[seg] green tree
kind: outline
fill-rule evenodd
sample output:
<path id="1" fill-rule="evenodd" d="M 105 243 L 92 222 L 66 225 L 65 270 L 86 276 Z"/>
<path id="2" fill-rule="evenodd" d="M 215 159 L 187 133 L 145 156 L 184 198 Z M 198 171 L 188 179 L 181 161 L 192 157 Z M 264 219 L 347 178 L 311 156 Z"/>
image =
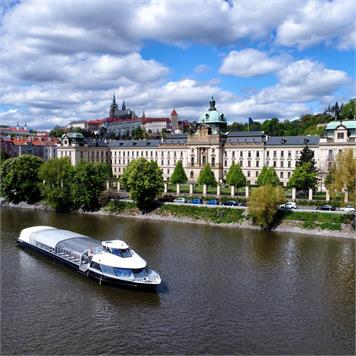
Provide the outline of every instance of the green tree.
<path id="1" fill-rule="evenodd" d="M 303 163 L 303 164 L 296 167 L 288 183 L 289 188 L 294 188 L 306 191 L 307 190 L 311 188 L 311 189 L 315 189 L 316 186 L 318 181 L 318 177 L 317 179 L 318 174 L 317 172 L 313 170 L 313 167 L 312 162 L 306 162 L 308 163 Z"/>
<path id="2" fill-rule="evenodd" d="M 0 150 L 0 163 L 8 159 L 9 158 L 11 157 L 3 150 Z"/>
<path id="3" fill-rule="evenodd" d="M 199 185 L 201 185 L 205 184 L 208 186 L 216 186 L 217 184 L 214 173 L 213 172 L 211 169 L 209 164 L 206 164 L 202 170 L 201 170 L 197 181 Z"/>
<path id="4" fill-rule="evenodd" d="M 42 195 L 51 207 L 58 210 L 68 210 L 72 205 L 71 193 L 73 173 L 73 168 L 69 157 L 65 158 L 54 158 L 44 163 L 39 170 L 39 176 L 42 183 L 41 186 Z"/>
<path id="5" fill-rule="evenodd" d="M 18 157 L 9 159 L 2 162 L 0 172 L 1 179 L 0 186 L 1 195 L 6 196 L 11 202 L 18 203 L 22 201 L 30 203 L 34 203 L 40 200 L 41 194 L 40 195 L 38 172 L 40 168 L 43 164 L 43 160 L 33 155 L 24 155 Z"/>
<path id="6" fill-rule="evenodd" d="M 105 163 L 93 163 L 82 161 L 74 167 L 74 170 L 72 182 L 72 189 L 71 191 L 73 204 L 75 208 L 81 208 L 84 210 L 93 210 L 98 209 L 100 205 L 98 200 L 101 193 L 106 187 L 106 182 L 112 178 L 112 171 L 109 165 Z"/>
<path id="7" fill-rule="evenodd" d="M 297 167 L 306 163 L 311 163 L 310 168 L 309 168 L 311 172 L 315 172 L 317 171 L 316 166 L 316 162 L 314 158 L 314 152 L 306 145 L 303 149 L 300 154 L 300 158 L 299 159 L 296 163 L 296 167 Z"/>
<path id="8" fill-rule="evenodd" d="M 355 201 L 356 199 L 355 189 L 356 185 L 356 157 L 354 157 L 352 149 L 348 149 L 338 154 L 335 161 L 328 174 L 325 180 L 325 184 L 332 196 L 336 193 L 341 192 L 347 189 L 349 195 L 349 199 Z"/>
<path id="9" fill-rule="evenodd" d="M 340 115 L 341 118 L 344 119 L 348 120 L 352 120 L 356 119 L 356 99 L 351 99 L 347 104 L 343 105 Z"/>
<path id="10" fill-rule="evenodd" d="M 274 168 L 272 167 L 268 167 L 264 166 L 261 171 L 256 181 L 256 185 L 260 186 L 270 184 L 274 186 L 276 186 L 280 184 L 280 181 Z"/>
<path id="11" fill-rule="evenodd" d="M 67 130 L 58 126 L 56 126 L 50 131 L 49 136 L 53 137 L 57 137 L 58 138 L 62 137 L 63 134 L 67 132 Z"/>
<path id="12" fill-rule="evenodd" d="M 139 208 L 143 208 L 153 201 L 159 193 L 160 194 L 163 190 L 163 179 L 162 172 L 155 161 L 147 161 L 144 157 L 131 161 L 124 171 L 124 172 L 121 178 L 121 182 L 130 195 L 130 198 L 136 202 Z"/>
<path id="13" fill-rule="evenodd" d="M 186 183 L 188 179 L 184 170 L 182 163 L 182 161 L 178 160 L 173 173 L 172 172 L 171 181 L 174 184 L 182 184 Z"/>
<path id="14" fill-rule="evenodd" d="M 226 176 L 226 181 L 230 186 L 234 186 L 238 188 L 246 186 L 246 177 L 245 177 L 239 164 L 235 164 L 235 162 L 233 162 L 229 169 L 229 170 Z"/>
<path id="15" fill-rule="evenodd" d="M 143 129 L 140 126 L 136 128 L 132 130 L 132 131 L 131 135 L 133 139 L 137 140 L 145 138 L 145 133 Z"/>
<path id="16" fill-rule="evenodd" d="M 285 200 L 284 190 L 279 186 L 274 186 L 270 184 L 267 184 L 252 190 L 250 197 L 248 201 L 248 212 L 252 219 L 253 223 L 260 226 L 264 228 L 270 228 L 275 221 L 276 214 L 277 214 L 279 205 Z"/>

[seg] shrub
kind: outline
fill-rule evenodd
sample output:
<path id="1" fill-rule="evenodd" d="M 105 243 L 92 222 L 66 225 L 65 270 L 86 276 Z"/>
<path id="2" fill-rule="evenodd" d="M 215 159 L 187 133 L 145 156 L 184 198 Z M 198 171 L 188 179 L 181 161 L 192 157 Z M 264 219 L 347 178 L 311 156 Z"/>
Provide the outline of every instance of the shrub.
<path id="1" fill-rule="evenodd" d="M 253 223 L 258 225 L 264 228 L 269 228 L 275 223 L 275 219 L 277 215 L 279 205 L 285 200 L 284 191 L 280 186 L 273 186 L 269 184 L 254 189 L 251 193 L 251 195 L 248 201 L 248 210 L 249 214 L 252 218 Z"/>

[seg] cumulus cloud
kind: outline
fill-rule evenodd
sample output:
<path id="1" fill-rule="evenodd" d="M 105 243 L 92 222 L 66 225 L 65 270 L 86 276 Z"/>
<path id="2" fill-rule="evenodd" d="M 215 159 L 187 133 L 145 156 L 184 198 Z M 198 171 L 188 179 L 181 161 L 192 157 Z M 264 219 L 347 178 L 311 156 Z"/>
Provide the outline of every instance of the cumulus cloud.
<path id="1" fill-rule="evenodd" d="M 238 51 L 231 51 L 223 60 L 220 73 L 246 77 L 275 72 L 279 81 L 276 85 L 238 98 L 236 93 L 224 90 L 217 78 L 204 82 L 194 80 L 188 77 L 171 79 L 172 70 L 164 64 L 142 55 L 139 51 L 153 40 L 185 47 L 197 43 L 213 46 L 237 45 L 244 41 L 267 41 L 273 43 L 277 32 L 276 42 L 285 46 L 296 45 L 304 47 L 323 42 L 332 43 L 336 40 L 339 47 L 349 48 L 355 40 L 355 32 L 351 30 L 350 15 L 354 5 L 346 5 L 346 14 L 340 14 L 340 5 L 335 2 L 321 2 L 316 0 L 260 1 L 251 5 L 251 0 L 227 1 L 218 0 L 180 1 L 150 0 L 135 2 L 128 0 L 117 2 L 110 0 L 60 0 L 46 1 L 30 0 L 22 2 L 15 0 L 5 0 L 0 7 L 0 75 L 2 84 L 0 88 L 0 110 L 4 110 L 0 118 L 10 125 L 20 121 L 31 122 L 34 128 L 48 128 L 56 124 L 66 124 L 73 119 L 87 119 L 107 116 L 113 91 L 120 100 L 124 99 L 139 115 L 142 110 L 166 116 L 174 106 L 184 118 L 196 119 L 199 112 L 207 108 L 209 97 L 215 95 L 220 110 L 226 113 L 228 119 L 234 120 L 247 116 L 269 117 L 273 115 L 280 117 L 293 117 L 305 112 L 309 100 L 327 100 L 342 86 L 348 83 L 349 79 L 344 72 L 325 68 L 322 64 L 310 61 L 292 62 L 292 58 L 250 48 Z M 319 26 L 315 16 L 309 13 L 313 3 L 318 8 L 317 17 L 323 18 L 323 26 Z M 194 75 L 204 73 L 210 68 L 206 64 L 199 64 L 193 71 Z M 333 14 L 330 18 L 324 15 L 327 11 Z"/>
<path id="2" fill-rule="evenodd" d="M 341 48 L 355 48 L 356 29 L 355 24 L 356 2 L 347 0 L 342 1 L 331 1 L 309 0 L 293 14 L 293 13 L 278 27 L 276 40 L 279 44 L 287 46 L 296 46 L 303 48 L 322 43 L 334 43 Z"/>
<path id="3" fill-rule="evenodd" d="M 275 56 L 269 57 L 267 53 L 251 48 L 250 48 L 239 51 L 231 51 L 225 58 L 224 56 L 223 62 L 219 70 L 220 73 L 225 74 L 230 74 L 236 76 L 243 77 L 247 77 L 256 76 L 273 72 L 275 72 L 283 68 L 288 60 L 288 56 L 284 55 Z"/>

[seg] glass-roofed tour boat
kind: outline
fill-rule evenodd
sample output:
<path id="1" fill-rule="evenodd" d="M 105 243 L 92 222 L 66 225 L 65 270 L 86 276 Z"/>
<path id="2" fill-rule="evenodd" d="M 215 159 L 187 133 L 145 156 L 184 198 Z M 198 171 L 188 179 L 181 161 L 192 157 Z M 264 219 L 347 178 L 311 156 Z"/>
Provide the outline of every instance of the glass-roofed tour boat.
<path id="1" fill-rule="evenodd" d="M 100 242 L 91 238 L 71 231 L 58 229 L 47 226 L 34 226 L 22 230 L 17 242 L 20 246 L 30 248 L 53 258 L 61 262 L 74 268 L 84 275 L 98 279 L 99 283 L 106 282 L 135 286 L 155 286 L 161 284 L 161 279 L 158 273 L 148 268 L 145 260 L 141 257 L 123 241 L 119 240 L 104 241 Z"/>

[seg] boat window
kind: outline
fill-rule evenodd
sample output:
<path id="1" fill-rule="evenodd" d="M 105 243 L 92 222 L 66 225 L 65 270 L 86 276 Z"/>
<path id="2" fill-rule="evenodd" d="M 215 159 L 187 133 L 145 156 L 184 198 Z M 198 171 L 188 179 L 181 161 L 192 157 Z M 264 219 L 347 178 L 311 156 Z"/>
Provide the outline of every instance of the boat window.
<path id="1" fill-rule="evenodd" d="M 91 268 L 97 269 L 97 270 L 101 271 L 101 267 L 98 263 L 94 262 L 91 263 Z"/>
<path id="2" fill-rule="evenodd" d="M 101 264 L 100 266 L 103 273 L 120 277 L 132 277 L 132 270 L 130 269 L 113 267 L 111 266 Z"/>
<path id="3" fill-rule="evenodd" d="M 146 268 L 142 268 L 144 269 L 134 269 L 133 271 L 135 278 L 138 278 L 147 277 L 149 273 L 149 270 Z"/>
<path id="4" fill-rule="evenodd" d="M 133 257 L 132 256 L 130 249 L 123 249 L 111 248 L 111 253 L 112 253 L 117 256 L 125 258 L 129 257 Z"/>

